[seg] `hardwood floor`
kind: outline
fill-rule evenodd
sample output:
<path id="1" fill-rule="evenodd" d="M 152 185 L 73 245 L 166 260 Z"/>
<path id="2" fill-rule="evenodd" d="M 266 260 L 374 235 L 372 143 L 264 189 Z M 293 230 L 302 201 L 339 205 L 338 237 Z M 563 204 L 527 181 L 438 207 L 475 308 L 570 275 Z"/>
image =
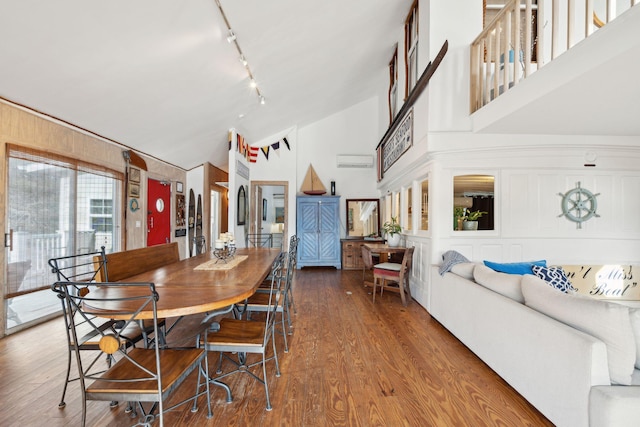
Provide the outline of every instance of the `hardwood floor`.
<path id="1" fill-rule="evenodd" d="M 416 301 L 403 308 L 397 294 L 388 292 L 371 304 L 370 288 L 362 288 L 361 271 L 340 271 L 319 268 L 298 270 L 294 287 L 294 294 L 298 312 L 294 317 L 294 335 L 289 337 L 290 353 L 283 353 L 282 336 L 277 336 L 282 375 L 276 378 L 272 364 L 268 364 L 272 411 L 266 411 L 264 387 L 245 374 L 235 374 L 226 380 L 234 393 L 234 402 L 227 404 L 222 389 L 212 387 L 213 418 L 208 419 L 204 400 L 199 400 L 199 412 L 191 413 L 189 405 L 165 415 L 165 425 L 238 426 L 551 426 L 552 424 L 436 321 Z M 66 360 L 63 322 L 60 318 L 0 340 L 0 426 L 59 426 L 80 425 L 81 415 L 80 393 L 77 382 L 70 384 L 64 410 L 58 408 Z M 124 413 L 124 403 L 111 410 L 107 402 L 88 402 L 87 426 L 129 426 L 139 422 Z M 193 345 L 195 330 L 201 316 L 184 320 L 168 337 L 171 345 Z M 178 391 L 192 391 L 196 380 L 194 374 Z M 214 367 L 218 356 L 211 355 L 211 362 Z"/>

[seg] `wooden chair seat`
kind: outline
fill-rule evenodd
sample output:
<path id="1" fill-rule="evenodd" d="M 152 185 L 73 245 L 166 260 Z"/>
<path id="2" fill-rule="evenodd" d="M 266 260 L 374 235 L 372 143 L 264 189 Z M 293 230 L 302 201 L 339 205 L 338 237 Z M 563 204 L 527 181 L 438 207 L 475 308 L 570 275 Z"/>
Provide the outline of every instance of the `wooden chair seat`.
<path id="1" fill-rule="evenodd" d="M 129 380 L 133 378 L 142 378 L 149 375 L 127 359 L 122 359 L 117 362 L 97 380 L 88 386 L 86 390 L 88 399 L 92 399 L 97 395 L 114 395 L 113 400 L 138 401 L 158 401 L 158 385 L 155 379 L 144 381 L 125 381 L 119 382 L 114 380 Z M 197 366 L 204 356 L 204 349 L 160 349 L 160 362 L 162 377 L 162 394 L 165 396 L 188 376 Z M 156 369 L 155 349 L 148 349 L 136 348 L 129 351 L 129 356 L 146 369 L 155 373 Z"/>
<path id="2" fill-rule="evenodd" d="M 227 318 L 223 318 L 220 322 L 220 330 L 216 332 L 210 332 L 207 337 L 207 345 L 215 345 L 216 347 L 227 346 L 235 348 L 244 348 L 246 352 L 247 347 L 263 347 L 265 332 L 265 322 L 250 321 Z M 235 350 L 218 350 L 221 351 L 237 351 Z M 201 345 L 205 344 L 202 340 Z"/>

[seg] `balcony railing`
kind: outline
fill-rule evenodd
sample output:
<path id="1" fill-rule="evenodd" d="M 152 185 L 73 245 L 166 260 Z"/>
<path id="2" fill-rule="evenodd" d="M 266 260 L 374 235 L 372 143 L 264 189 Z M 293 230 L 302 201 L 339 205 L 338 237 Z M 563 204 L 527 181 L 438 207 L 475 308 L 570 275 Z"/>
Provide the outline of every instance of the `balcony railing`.
<path id="1" fill-rule="evenodd" d="M 629 9 L 637 4 L 640 0 L 510 0 L 471 44 L 471 114 L 503 93 L 511 89 L 534 72 Z"/>

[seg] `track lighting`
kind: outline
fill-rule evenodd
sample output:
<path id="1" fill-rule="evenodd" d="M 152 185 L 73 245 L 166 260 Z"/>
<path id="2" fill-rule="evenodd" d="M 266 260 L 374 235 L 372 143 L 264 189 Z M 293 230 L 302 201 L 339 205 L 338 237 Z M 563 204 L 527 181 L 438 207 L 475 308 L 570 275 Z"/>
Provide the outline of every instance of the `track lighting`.
<path id="1" fill-rule="evenodd" d="M 228 33 L 227 39 L 228 43 L 231 43 L 236 40 L 236 36 L 233 30 L 229 28 Z"/>
<path id="2" fill-rule="evenodd" d="M 258 95 L 260 104 L 264 105 L 266 102 L 265 98 L 257 86 L 257 83 L 254 78 L 250 68 L 247 60 L 243 53 L 237 40 L 235 32 L 233 31 L 225 13 L 219 0 L 214 0 L 219 9 L 221 15 L 224 21 L 228 31 L 227 40 L 229 44 L 233 43 L 237 51 L 239 56 L 239 60 L 245 68 L 248 75 L 250 79 L 250 84 L 251 88 L 255 89 L 257 95 Z"/>

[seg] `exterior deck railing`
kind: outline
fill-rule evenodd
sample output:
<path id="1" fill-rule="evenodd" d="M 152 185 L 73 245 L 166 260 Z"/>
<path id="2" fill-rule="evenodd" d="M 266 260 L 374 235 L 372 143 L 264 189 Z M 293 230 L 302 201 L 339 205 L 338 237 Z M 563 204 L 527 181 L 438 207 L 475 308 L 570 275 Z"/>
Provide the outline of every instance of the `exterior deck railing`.
<path id="1" fill-rule="evenodd" d="M 473 113 L 500 95 L 506 92 L 540 68 L 629 9 L 637 4 L 640 0 L 616 1 L 612 0 L 510 0 L 472 43 L 470 51 L 471 57 L 471 92 L 470 108 Z"/>

